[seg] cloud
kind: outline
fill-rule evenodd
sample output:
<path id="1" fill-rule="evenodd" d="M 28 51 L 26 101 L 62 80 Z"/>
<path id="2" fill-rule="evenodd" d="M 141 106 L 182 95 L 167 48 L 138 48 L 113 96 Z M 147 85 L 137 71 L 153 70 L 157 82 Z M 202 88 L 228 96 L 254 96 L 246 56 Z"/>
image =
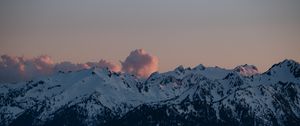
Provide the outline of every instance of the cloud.
<path id="1" fill-rule="evenodd" d="M 121 67 L 105 60 L 102 59 L 98 62 L 88 62 L 87 65 L 91 67 L 103 68 L 107 68 L 111 70 L 111 71 L 118 72 L 121 70 Z"/>
<path id="2" fill-rule="evenodd" d="M 16 82 L 21 81 L 28 80 L 44 76 L 48 76 L 60 71 L 66 72 L 71 71 L 75 71 L 84 69 L 88 69 L 93 67 L 102 68 L 107 68 L 112 71 L 117 72 L 121 71 L 130 73 L 136 75 L 140 77 L 148 77 L 152 73 L 158 70 L 158 57 L 151 55 L 142 49 L 138 49 L 131 52 L 124 62 L 121 62 L 122 67 L 102 59 L 98 62 L 77 63 L 73 63 L 68 61 L 64 61 L 59 63 L 55 63 L 50 56 L 45 55 L 37 56 L 39 57 L 26 58 L 22 56 L 19 57 L 17 56 L 2 55 L 0 59 L 0 82 Z"/>
<path id="3" fill-rule="evenodd" d="M 114 64 L 105 60 L 101 60 L 98 62 L 91 62 L 79 64 L 71 63 L 73 62 L 66 61 L 59 63 L 54 63 L 51 57 L 44 55 L 36 57 L 30 58 L 21 57 L 5 55 L 2 55 L 0 61 L 0 82 L 15 82 L 33 79 L 34 78 L 51 75 L 59 71 L 64 71 L 64 72 L 81 70 L 82 69 L 88 69 L 92 67 L 104 68 L 108 68 L 113 71 L 117 72 L 121 70 L 120 66 Z"/>
<path id="4" fill-rule="evenodd" d="M 54 64 L 50 56 L 44 55 L 37 57 L 29 59 L 27 59 L 24 57 L 15 57 L 7 55 L 3 55 L 1 56 L 0 65 L 0 82 L 13 82 L 17 81 L 30 79 L 36 77 L 45 76 L 43 75 L 48 75 L 52 74 Z"/>
<path id="5" fill-rule="evenodd" d="M 146 51 L 142 49 L 139 49 L 132 51 L 128 57 L 126 58 L 124 62 L 121 62 L 122 66 L 122 70 L 125 72 L 126 72 L 142 77 L 147 77 L 152 73 L 158 70 L 158 58 L 155 56 L 153 56 L 146 52 Z"/>

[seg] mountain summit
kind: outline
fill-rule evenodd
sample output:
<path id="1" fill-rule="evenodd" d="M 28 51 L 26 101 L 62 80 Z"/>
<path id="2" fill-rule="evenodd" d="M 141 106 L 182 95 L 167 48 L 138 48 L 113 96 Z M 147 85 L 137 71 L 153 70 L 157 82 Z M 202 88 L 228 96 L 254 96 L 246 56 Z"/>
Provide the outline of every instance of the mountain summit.
<path id="1" fill-rule="evenodd" d="M 245 65 L 239 66 L 232 70 L 224 69 L 217 67 L 207 67 L 200 65 L 194 68 L 185 68 L 181 65 L 173 71 L 162 73 L 154 72 L 146 79 L 137 77 L 127 73 L 114 72 L 107 69 L 94 68 L 72 72 L 60 72 L 50 77 L 46 77 L 14 84 L 0 84 L 0 125 L 6 126 L 31 125 L 68 125 L 72 126 L 81 125 L 159 125 L 268 125 L 295 126 L 300 123 L 300 64 L 292 60 L 286 60 L 272 66 L 267 72 L 260 74 L 255 66 L 249 65 Z"/>
<path id="2" fill-rule="evenodd" d="M 256 66 L 252 65 L 244 64 L 246 65 L 242 65 L 235 68 L 234 70 L 240 73 L 241 75 L 246 76 L 250 76 L 254 75 L 259 74 L 259 72 Z"/>

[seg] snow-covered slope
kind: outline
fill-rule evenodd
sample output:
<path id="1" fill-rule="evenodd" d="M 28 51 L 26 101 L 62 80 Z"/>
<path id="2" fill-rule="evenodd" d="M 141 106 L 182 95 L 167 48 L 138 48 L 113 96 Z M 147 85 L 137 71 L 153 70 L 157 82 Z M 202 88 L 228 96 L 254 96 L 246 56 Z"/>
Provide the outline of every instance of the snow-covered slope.
<path id="1" fill-rule="evenodd" d="M 206 67 L 199 65 L 194 68 L 185 68 L 181 66 L 172 71 L 164 73 L 153 73 L 148 79 L 141 79 L 129 74 L 112 72 L 107 69 L 100 69 L 96 68 L 66 73 L 60 72 L 53 76 L 14 84 L 0 84 L 0 125 L 143 125 L 201 125 L 205 124 L 212 125 L 296 125 L 300 123 L 300 64 L 292 60 L 286 60 L 272 66 L 267 72 L 261 74 L 257 73 L 257 68 L 249 65 L 240 66 L 232 70 L 224 69 L 217 67 Z"/>
<path id="2" fill-rule="evenodd" d="M 246 65 L 241 65 L 235 68 L 234 70 L 240 73 L 241 75 L 246 76 L 250 76 L 254 75 L 259 74 L 259 72 L 256 66 L 252 65 L 244 64 Z"/>

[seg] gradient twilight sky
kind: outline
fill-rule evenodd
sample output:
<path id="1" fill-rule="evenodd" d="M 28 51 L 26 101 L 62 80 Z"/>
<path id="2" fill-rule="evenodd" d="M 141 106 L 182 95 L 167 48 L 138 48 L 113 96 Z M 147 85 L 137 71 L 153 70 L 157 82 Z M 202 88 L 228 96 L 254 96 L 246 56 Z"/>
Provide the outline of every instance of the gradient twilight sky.
<path id="1" fill-rule="evenodd" d="M 159 71 L 165 71 L 173 69 L 179 65 L 190 66 L 192 67 L 201 63 L 207 66 L 218 66 L 228 68 L 247 63 L 256 65 L 262 72 L 269 68 L 273 64 L 287 58 L 300 61 L 300 0 L 0 0 L 0 55 L 5 54 L 19 56 L 34 57 L 43 54 L 50 55 L 57 63 L 65 60 L 79 63 L 89 61 L 99 61 L 99 59 L 105 59 L 117 63 L 121 60 L 124 61 L 130 52 L 135 49 L 142 48 L 159 58 Z"/>

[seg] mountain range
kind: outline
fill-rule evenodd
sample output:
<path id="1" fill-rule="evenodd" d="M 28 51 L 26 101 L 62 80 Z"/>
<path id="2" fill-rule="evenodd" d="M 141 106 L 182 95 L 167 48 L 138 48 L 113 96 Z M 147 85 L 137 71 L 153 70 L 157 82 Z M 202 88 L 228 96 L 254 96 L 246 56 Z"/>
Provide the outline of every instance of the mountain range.
<path id="1" fill-rule="evenodd" d="M 270 69 L 263 73 L 259 73 L 256 67 L 252 65 L 243 65 L 239 66 L 234 69 L 226 69 L 218 67 L 206 67 L 201 64 L 193 68 L 185 68 L 181 65 L 172 71 L 161 73 L 156 72 L 151 74 L 148 78 L 141 78 L 131 74 L 111 71 L 108 69 L 93 68 L 66 72 L 61 71 L 51 76 L 38 78 L 24 82 L 12 83 L 4 83 L 0 84 L 0 126 L 27 126 L 32 125 L 59 126 L 68 125 L 66 126 L 123 125 L 133 126 L 136 125 L 148 126 L 157 125 L 190 125 L 194 126 L 209 125 L 242 125 L 295 126 L 300 124 L 300 64 L 292 60 L 285 60 L 281 62 L 273 65 Z"/>

